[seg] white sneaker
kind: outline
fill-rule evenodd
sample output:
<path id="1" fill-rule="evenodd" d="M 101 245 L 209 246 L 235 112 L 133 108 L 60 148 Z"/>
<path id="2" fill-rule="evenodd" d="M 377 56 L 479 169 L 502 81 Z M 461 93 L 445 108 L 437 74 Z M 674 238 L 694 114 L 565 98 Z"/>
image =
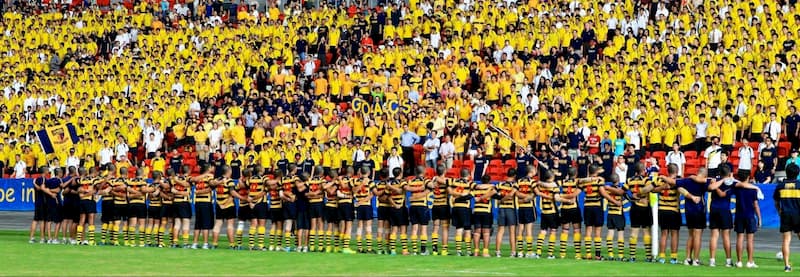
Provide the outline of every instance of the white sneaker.
<path id="1" fill-rule="evenodd" d="M 744 267 L 743 266 L 742 262 L 740 261 L 739 261 L 735 263 L 735 267 L 740 268 Z"/>
<path id="2" fill-rule="evenodd" d="M 758 268 L 758 266 L 753 262 L 748 262 L 746 266 L 748 268 Z"/>
<path id="3" fill-rule="evenodd" d="M 30 245 L 31 244 L 37 243 L 36 242 L 35 238 L 31 238 L 29 241 Z"/>
<path id="4" fill-rule="evenodd" d="M 202 246 L 202 249 L 206 250 L 209 249 L 209 245 L 208 243 L 204 243 Z"/>
<path id="5" fill-rule="evenodd" d="M 525 256 L 526 255 L 522 252 L 518 252 L 520 253 L 517 253 L 517 257 L 520 258 L 524 258 Z"/>
<path id="6" fill-rule="evenodd" d="M 45 244 L 49 242 L 49 241 L 44 240 L 46 239 L 40 239 L 39 242 L 41 244 Z"/>
<path id="7" fill-rule="evenodd" d="M 197 249 L 198 247 L 199 246 L 195 243 L 193 243 L 190 248 L 193 249 Z"/>
<path id="8" fill-rule="evenodd" d="M 526 253 L 525 258 L 533 258 L 533 254 L 527 254 Z"/>
<path id="9" fill-rule="evenodd" d="M 728 259 L 727 257 L 725 266 L 728 267 L 733 267 L 733 264 L 731 259 L 729 257 Z"/>
<path id="10" fill-rule="evenodd" d="M 691 259 L 687 259 L 684 261 L 684 265 L 689 266 L 693 265 L 692 264 L 692 260 Z"/>
<path id="11" fill-rule="evenodd" d="M 496 251 L 496 257 L 498 258 L 502 257 L 501 251 Z"/>
<path id="12" fill-rule="evenodd" d="M 275 250 L 274 246 L 270 246 L 269 249 L 269 251 L 275 251 Z"/>
<path id="13" fill-rule="evenodd" d="M 711 260 L 710 258 L 709 265 L 711 267 L 716 267 L 715 259 L 713 257 Z"/>
<path id="14" fill-rule="evenodd" d="M 77 240 L 73 239 L 71 241 L 70 239 L 70 244 L 72 245 L 76 245 L 78 244 Z"/>
<path id="15" fill-rule="evenodd" d="M 701 260 L 694 260 L 693 265 L 694 266 L 700 266 L 702 265 L 700 261 Z"/>

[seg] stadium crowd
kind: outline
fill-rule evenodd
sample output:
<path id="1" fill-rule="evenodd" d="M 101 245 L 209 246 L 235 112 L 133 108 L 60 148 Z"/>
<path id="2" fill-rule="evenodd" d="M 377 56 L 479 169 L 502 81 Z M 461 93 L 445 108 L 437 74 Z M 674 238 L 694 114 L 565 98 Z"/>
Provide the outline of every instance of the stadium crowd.
<path id="1" fill-rule="evenodd" d="M 776 170 L 797 165 L 798 133 L 797 93 L 797 1 L 692 0 L 688 1 L 416 1 L 369 4 L 297 2 L 235 5 L 216 1 L 93 3 L 31 3 L 16 1 L 3 9 L 0 62 L 4 73 L 0 79 L 4 100 L 0 106 L 0 161 L 8 178 L 51 178 L 39 183 L 41 197 L 60 194 L 44 187 L 69 187 L 84 181 L 93 188 L 73 189 L 70 197 L 104 194 L 111 206 L 104 225 L 110 237 L 146 223 L 118 224 L 125 217 L 144 220 L 140 209 L 115 209 L 112 203 L 131 205 L 162 193 L 188 197 L 182 189 L 193 187 L 195 209 L 207 208 L 230 190 L 229 179 L 267 193 L 273 185 L 290 185 L 284 193 L 236 198 L 248 201 L 283 201 L 352 198 L 346 190 L 367 185 L 342 185 L 337 175 L 359 176 L 385 184 L 393 192 L 409 191 L 411 210 L 433 185 L 413 179 L 480 182 L 470 201 L 487 200 L 497 191 L 502 194 L 507 183 L 516 191 L 497 199 L 501 208 L 517 209 L 520 198 L 518 180 L 534 178 L 536 186 L 573 181 L 588 196 L 603 192 L 608 201 L 642 202 L 640 188 L 665 191 L 665 197 L 695 197 L 689 180 L 711 186 L 774 182 Z M 38 146 L 37 129 L 67 123 L 74 124 L 81 140 L 67 151 L 47 154 Z M 290 233 L 306 222 L 289 212 L 285 226 L 270 224 L 270 239 L 279 235 L 283 226 L 302 247 L 305 235 Z M 633 190 L 602 186 L 601 179 L 624 188 L 644 178 L 641 170 L 662 175 Z M 599 258 L 600 228 L 594 228 L 583 244 L 596 246 L 589 256 Z M 195 213 L 198 230 L 209 232 L 209 214 Z M 427 236 L 427 221 L 412 228 L 411 239 Z M 406 231 L 386 222 L 383 231 L 405 237 Z M 266 218 L 257 218 L 255 231 L 261 240 Z M 311 241 L 323 222 L 311 217 Z M 37 222 L 56 212 L 39 208 Z M 142 178 L 152 178 L 158 186 L 147 190 Z M 184 219 L 186 210 L 176 209 L 166 214 Z M 387 221 L 398 222 L 422 215 L 413 213 Z M 549 197 L 562 207 L 573 200 Z M 493 223 L 477 228 L 487 235 Z M 483 255 L 488 255 L 488 238 L 484 237 Z M 188 220 L 173 225 L 188 230 Z M 417 175 L 407 183 L 397 178 Z M 789 232 L 800 223 L 788 221 Z M 486 181 L 500 181 L 499 186 L 488 186 Z M 459 200 L 448 191 L 444 199 Z"/>

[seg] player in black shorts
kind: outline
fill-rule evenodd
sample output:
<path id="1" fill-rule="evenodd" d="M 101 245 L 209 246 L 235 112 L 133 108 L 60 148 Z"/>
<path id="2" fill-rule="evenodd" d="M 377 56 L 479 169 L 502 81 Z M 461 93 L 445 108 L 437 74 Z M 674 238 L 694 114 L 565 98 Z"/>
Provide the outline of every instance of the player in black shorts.
<path id="1" fill-rule="evenodd" d="M 608 255 L 606 259 L 614 261 L 620 261 L 624 260 L 625 244 L 624 232 L 626 223 L 623 211 L 623 196 L 627 190 L 624 184 L 619 184 L 619 177 L 616 173 L 612 173 L 608 183 L 600 187 L 600 194 L 608 201 L 607 208 L 607 224 L 606 247 L 608 251 Z M 617 253 L 614 252 L 614 239 L 615 233 L 617 236 Z"/>
<path id="2" fill-rule="evenodd" d="M 323 188 L 326 181 L 325 178 L 325 169 L 321 166 L 316 166 L 314 172 L 316 176 L 306 182 L 309 191 L 306 195 L 309 201 L 310 233 L 310 239 L 309 244 L 311 253 L 324 250 L 324 223 L 323 219 L 324 215 L 324 192 Z"/>
<path id="3" fill-rule="evenodd" d="M 129 232 L 127 227 L 128 223 L 127 219 L 129 215 L 127 197 L 127 184 L 128 168 L 120 167 L 118 177 L 109 182 L 112 189 L 110 192 L 114 199 L 113 204 L 113 222 L 111 234 L 111 240 L 113 245 L 118 246 L 120 245 L 127 246 Z M 118 238 L 120 232 L 122 232 L 122 242 Z M 111 171 L 113 167 L 109 167 Z"/>
<path id="4" fill-rule="evenodd" d="M 277 178 L 268 179 L 263 175 L 263 170 L 260 166 L 256 166 L 251 172 L 247 171 L 245 173 L 246 179 L 242 182 L 247 185 L 247 200 L 244 204 L 240 204 L 240 220 L 245 217 L 244 221 L 251 220 L 248 231 L 249 245 L 249 250 L 266 250 L 265 243 L 266 229 L 267 219 L 271 218 L 270 211 L 269 202 L 274 201 L 278 202 L 275 210 L 280 211 L 280 203 Z M 270 241 L 274 241 L 276 221 L 273 217 L 273 223 L 270 230 Z M 271 243 L 271 248 L 274 248 Z"/>
<path id="5" fill-rule="evenodd" d="M 145 241 L 145 246 L 150 247 L 158 246 L 159 241 L 157 235 L 155 241 L 153 241 L 153 235 L 158 233 L 160 227 L 162 210 L 161 182 L 163 182 L 163 175 L 161 171 L 154 171 L 152 174 L 152 182 L 149 187 L 153 190 L 147 194 L 148 201 L 147 216 L 145 231 L 146 236 Z"/>
<path id="6" fill-rule="evenodd" d="M 64 233 L 65 241 L 67 241 L 73 245 L 80 243 L 80 241 L 76 240 L 77 230 L 77 226 L 80 216 L 80 198 L 78 194 L 78 189 L 80 185 L 76 182 L 80 176 L 77 171 L 76 167 L 72 166 L 67 169 L 67 173 L 62 180 L 63 212 L 63 217 L 64 221 L 62 227 Z"/>
<path id="7" fill-rule="evenodd" d="M 136 177 L 127 181 L 126 193 L 127 193 L 129 202 L 128 207 L 128 241 L 127 245 L 133 247 L 137 246 L 141 247 L 145 247 L 145 236 L 146 230 L 145 226 L 147 218 L 147 208 L 146 204 L 147 194 L 152 192 L 146 181 L 143 170 L 141 168 L 136 170 Z M 137 242 L 137 236 L 138 238 L 138 245 Z"/>
<path id="8" fill-rule="evenodd" d="M 360 179 L 355 175 L 355 171 L 353 167 L 348 167 L 346 171 L 347 176 L 341 178 L 338 186 L 337 199 L 340 224 L 339 223 L 340 236 L 342 247 L 341 252 L 347 254 L 352 254 L 356 252 L 350 249 L 350 245 L 353 221 L 355 218 L 355 212 L 353 204 L 353 192 L 354 182 Z"/>
<path id="9" fill-rule="evenodd" d="M 178 248 L 179 237 L 182 242 L 182 248 L 189 248 L 189 231 L 192 214 L 190 202 L 191 184 L 189 183 L 191 168 L 188 166 L 184 166 L 182 175 L 174 176 L 169 180 L 172 188 L 171 191 L 174 196 L 173 200 L 173 204 L 175 212 L 175 220 L 173 226 L 173 237 L 171 247 Z"/>
<path id="10" fill-rule="evenodd" d="M 540 232 L 537 237 L 536 253 L 529 254 L 529 257 L 538 258 L 542 255 L 546 236 L 549 235 L 547 254 L 547 259 L 554 259 L 555 235 L 558 231 L 559 224 L 560 224 L 557 200 L 563 200 L 560 197 L 561 189 L 555 181 L 555 177 L 551 170 L 543 170 L 541 173 L 541 181 L 536 185 L 534 190 L 541 200 L 540 205 L 541 209 Z M 565 240 L 562 245 L 566 244 Z"/>
<path id="11" fill-rule="evenodd" d="M 516 257 L 516 235 L 517 219 L 516 196 L 518 186 L 516 182 L 516 169 L 512 168 L 507 171 L 505 182 L 496 183 L 495 188 L 498 192 L 495 197 L 498 208 L 497 213 L 497 219 L 498 231 L 495 240 L 495 257 L 501 257 L 501 251 L 502 241 L 507 228 L 509 231 L 509 242 L 511 250 L 510 257 Z"/>
<path id="12" fill-rule="evenodd" d="M 380 180 L 374 183 L 373 192 L 377 199 L 378 211 L 377 210 L 378 216 L 377 239 L 378 244 L 376 254 L 384 254 L 389 253 L 388 245 L 389 237 L 389 232 L 391 228 L 390 223 L 390 213 L 391 207 L 390 196 L 385 186 L 388 181 L 389 175 L 388 169 L 385 168 L 380 171 Z"/>
<path id="13" fill-rule="evenodd" d="M 310 172 L 301 172 L 295 185 L 296 191 L 295 205 L 297 211 L 296 222 L 297 252 L 304 253 L 308 253 L 308 242 L 310 227 L 309 207 L 310 205 L 307 194 L 310 192 L 307 183 L 310 178 Z"/>
<path id="14" fill-rule="evenodd" d="M 532 258 L 536 256 L 533 243 L 533 225 L 536 219 L 535 197 L 537 196 L 536 191 L 536 182 L 534 178 L 536 174 L 534 167 L 528 166 L 522 168 L 524 177 L 517 181 L 518 189 L 516 194 L 516 198 L 518 209 L 518 218 L 517 235 L 516 239 L 518 252 L 518 257 L 525 257 Z M 523 237 L 525 244 L 523 246 Z M 554 233 L 552 238 L 555 238 Z M 557 189 L 558 187 L 554 184 Z"/>
<path id="15" fill-rule="evenodd" d="M 716 246 L 720 233 L 722 233 L 723 241 L 723 246 L 726 256 L 726 267 L 731 267 L 735 266 L 731 258 L 730 232 L 733 227 L 733 217 L 730 208 L 732 195 L 739 190 L 750 190 L 757 191 L 758 187 L 748 183 L 739 181 L 732 176 L 731 169 L 727 166 L 721 166 L 718 174 L 720 179 L 710 184 L 708 188 L 712 195 L 710 211 L 709 224 L 711 230 L 710 251 L 710 266 L 715 266 L 715 260 Z M 749 205 L 753 205 L 753 201 L 750 201 Z M 755 264 L 748 263 L 749 267 Z M 743 213 L 742 216 L 747 216 Z"/>
<path id="16" fill-rule="evenodd" d="M 782 234 L 782 253 L 785 266 L 785 272 L 791 272 L 792 268 L 790 262 L 790 249 L 792 233 L 800 237 L 800 183 L 797 178 L 800 172 L 800 168 L 794 164 L 790 164 L 785 168 L 787 177 L 777 185 L 773 197 L 780 215 L 781 220 L 780 225 L 780 231 Z"/>
<path id="17" fill-rule="evenodd" d="M 442 167 L 438 167 L 436 173 L 438 174 L 430 180 L 430 186 L 429 186 L 433 193 L 433 205 L 431 211 L 433 222 L 433 229 L 431 234 L 432 246 L 432 254 L 435 256 L 440 254 L 444 256 L 448 255 L 449 224 L 451 219 L 449 202 L 449 196 L 447 190 L 451 181 L 453 181 L 446 177 L 446 168 Z M 439 242 L 440 235 L 441 237 L 442 247 L 440 253 Z"/>
<path id="18" fill-rule="evenodd" d="M 288 167 L 288 173 L 280 179 L 281 190 L 280 197 L 282 201 L 283 215 L 283 251 L 290 252 L 295 250 L 296 245 L 292 231 L 294 222 L 297 218 L 297 214 L 296 203 L 295 205 L 297 190 L 296 185 L 299 181 L 298 170 L 296 164 L 290 164 Z"/>
<path id="19" fill-rule="evenodd" d="M 373 209 L 372 202 L 374 186 L 368 175 L 370 173 L 368 169 L 362 167 L 362 177 L 354 184 L 353 192 L 357 207 L 356 210 L 356 214 L 358 221 L 356 233 L 357 246 L 357 251 L 360 253 L 373 253 L 372 236 Z M 362 235 L 366 234 L 366 247 L 364 247 Z"/>
<path id="20" fill-rule="evenodd" d="M 658 203 L 658 221 L 660 230 L 659 249 L 659 262 L 665 263 L 666 244 L 668 239 L 670 242 L 670 264 L 677 264 L 679 236 L 679 232 L 682 221 L 679 210 L 679 197 L 678 192 L 673 180 L 677 177 L 678 168 L 676 164 L 669 164 L 667 168 L 668 176 L 660 176 L 658 181 L 650 184 L 639 193 L 643 196 L 650 193 L 651 191 L 659 194 Z"/>
<path id="21" fill-rule="evenodd" d="M 213 190 L 216 202 L 216 212 L 215 221 L 212 234 L 212 239 L 211 248 L 215 250 L 218 246 L 219 234 L 224 223 L 230 247 L 231 251 L 237 247 L 234 234 L 234 221 L 236 218 L 236 212 L 234 198 L 240 198 L 236 190 L 236 183 L 231 178 L 232 170 L 228 165 L 223 168 L 223 174 L 220 178 L 210 181 L 209 184 Z"/>
<path id="22" fill-rule="evenodd" d="M 166 246 L 164 238 L 172 242 L 175 234 L 172 231 L 173 223 L 175 219 L 174 196 L 169 179 L 176 174 L 173 169 L 167 169 L 165 177 L 164 175 L 158 183 L 154 182 L 153 185 L 158 191 L 161 200 L 160 222 L 157 230 L 154 229 L 153 232 L 156 233 L 156 241 L 157 247 L 162 248 Z"/>
<path id="23" fill-rule="evenodd" d="M 401 175 L 401 169 L 396 167 L 393 171 L 394 178 L 390 179 L 386 184 L 386 188 L 387 192 L 390 196 L 391 205 L 390 216 L 390 221 L 391 229 L 389 237 L 389 246 L 391 255 L 396 255 L 396 245 L 398 237 L 398 233 L 400 233 L 399 237 L 401 246 L 403 250 L 402 255 L 409 255 L 407 243 L 407 227 L 409 223 L 409 212 L 405 202 L 407 190 L 406 189 L 407 183 L 397 178 Z"/>
<path id="24" fill-rule="evenodd" d="M 570 230 L 572 234 L 572 243 L 575 250 L 575 258 L 580 259 L 582 236 L 581 234 L 583 221 L 581 211 L 581 207 L 579 207 L 577 199 L 582 192 L 578 186 L 577 179 L 577 168 L 569 168 L 567 179 L 559 181 L 561 189 L 561 196 L 564 200 L 561 204 L 559 218 L 562 230 L 559 239 L 559 255 L 562 259 L 566 257 Z"/>
<path id="25" fill-rule="evenodd" d="M 271 223 L 269 233 L 269 251 L 280 251 L 282 248 L 282 240 L 281 240 L 284 221 L 283 203 L 281 197 L 282 192 L 281 181 L 283 177 L 283 172 L 279 170 L 275 172 L 274 178 L 268 179 L 265 183 L 269 196 L 269 216 Z M 261 222 L 259 218 L 259 244 L 261 244 L 261 228 L 260 226 Z M 257 216 L 259 211 L 254 210 Z"/>
<path id="26" fill-rule="evenodd" d="M 112 244 L 111 237 L 114 224 L 114 202 L 112 192 L 111 194 L 112 187 L 110 183 L 113 177 L 110 172 L 103 176 L 98 178 L 95 185 L 97 188 L 97 196 L 100 197 L 101 205 L 101 237 L 98 243 L 100 245 Z"/>
<path id="27" fill-rule="evenodd" d="M 430 211 L 427 205 L 428 195 L 432 186 L 429 181 L 424 178 L 425 172 L 424 167 L 419 167 L 415 170 L 417 174 L 415 178 L 406 183 L 405 190 L 411 193 L 407 201 L 411 205 L 408 213 L 411 226 L 410 241 L 412 245 L 411 250 L 411 254 L 415 255 L 419 254 L 424 255 L 428 255 L 427 250 L 427 227 L 430 221 Z M 418 252 L 418 245 L 420 245 L 420 252 Z"/>
<path id="28" fill-rule="evenodd" d="M 80 200 L 79 205 L 79 211 L 80 215 L 77 228 L 77 240 L 83 245 L 95 245 L 94 235 L 95 231 L 94 221 L 96 212 L 96 203 L 95 199 L 96 189 L 95 185 L 96 181 L 96 171 L 93 167 L 88 175 L 87 172 L 84 168 L 80 168 L 79 171 L 80 178 L 74 182 L 79 185 L 77 191 Z"/>
<path id="29" fill-rule="evenodd" d="M 191 183 L 194 188 L 194 211 L 195 218 L 193 242 L 191 248 L 196 249 L 200 247 L 203 249 L 209 249 L 209 235 L 214 226 L 214 210 L 212 202 L 212 188 L 210 187 L 210 183 L 214 178 L 213 168 L 209 166 L 204 169 L 202 174 L 190 179 Z M 202 235 L 203 241 L 202 247 L 199 244 L 199 240 Z"/>
<path id="30" fill-rule="evenodd" d="M 335 170 L 331 171 L 330 180 L 326 183 L 323 186 L 325 197 L 325 216 L 326 228 L 324 241 L 325 243 L 324 251 L 327 253 L 332 253 L 338 248 L 339 236 L 339 224 L 340 222 L 338 210 L 338 200 L 336 194 L 337 194 L 340 178 L 337 172 Z"/>
<path id="31" fill-rule="evenodd" d="M 34 188 L 34 195 L 35 199 L 34 204 L 34 217 L 31 223 L 29 243 L 36 243 L 35 234 L 37 227 L 40 232 L 40 238 L 39 243 L 45 243 L 46 231 L 46 226 L 45 222 L 47 215 L 46 198 L 46 193 L 42 190 L 46 189 L 45 184 L 47 172 L 48 172 L 47 167 L 44 166 L 39 168 L 40 177 L 33 180 Z M 0 172 L 4 169 L 0 168 Z"/>
<path id="32" fill-rule="evenodd" d="M 470 172 L 467 168 L 463 168 L 460 173 L 461 178 L 452 181 L 448 188 L 448 193 L 452 200 L 452 225 L 456 228 L 455 235 L 456 255 L 461 256 L 465 254 L 470 256 L 472 247 L 471 221 L 470 221 L 472 214 L 470 206 L 470 201 L 472 198 L 472 189 L 476 186 L 473 182 L 469 180 Z M 462 253 L 462 244 L 466 246 L 467 253 Z"/>
<path id="33" fill-rule="evenodd" d="M 588 178 L 578 179 L 578 185 L 583 191 L 585 195 L 584 206 L 584 224 L 586 227 L 586 233 L 584 237 L 585 253 L 585 259 L 589 259 L 602 260 L 601 254 L 602 240 L 601 233 L 604 221 L 604 213 L 602 209 L 603 203 L 603 198 L 600 194 L 600 188 L 605 182 L 602 176 L 603 169 L 600 165 L 594 164 L 590 166 Z M 592 248 L 593 252 L 594 256 L 592 256 Z"/>
<path id="34" fill-rule="evenodd" d="M 628 261 L 632 262 L 636 261 L 639 234 L 642 233 L 645 250 L 646 261 L 649 262 L 653 261 L 651 230 L 653 223 L 652 209 L 650 205 L 650 192 L 655 186 L 650 184 L 654 183 L 654 179 L 646 176 L 646 169 L 644 164 L 640 162 L 636 162 L 633 167 L 634 172 L 634 176 L 627 180 L 626 187 L 630 190 L 631 202 L 629 217 L 631 225 L 631 232 L 629 240 L 629 252 Z M 645 191 L 646 187 L 650 190 Z"/>
<path id="35" fill-rule="evenodd" d="M 491 177 L 485 174 L 481 179 L 481 184 L 474 186 L 471 192 L 474 199 L 474 204 L 472 217 L 470 221 L 473 225 L 473 240 L 474 256 L 478 256 L 482 254 L 483 257 L 490 257 L 489 251 L 489 247 L 493 222 L 491 206 L 491 201 L 493 197 L 497 192 L 491 183 Z"/>
<path id="36" fill-rule="evenodd" d="M 243 243 L 245 224 L 249 224 L 248 229 L 250 231 L 248 239 L 250 248 L 255 247 L 255 234 L 257 230 L 258 223 L 256 218 L 253 213 L 252 205 L 255 205 L 249 202 L 250 187 L 248 179 L 252 176 L 253 170 L 248 168 L 243 171 L 243 178 L 240 179 L 236 187 L 237 193 L 233 195 L 238 199 L 238 207 L 237 214 L 238 222 L 236 230 L 236 242 L 237 250 L 244 250 L 245 246 Z"/>

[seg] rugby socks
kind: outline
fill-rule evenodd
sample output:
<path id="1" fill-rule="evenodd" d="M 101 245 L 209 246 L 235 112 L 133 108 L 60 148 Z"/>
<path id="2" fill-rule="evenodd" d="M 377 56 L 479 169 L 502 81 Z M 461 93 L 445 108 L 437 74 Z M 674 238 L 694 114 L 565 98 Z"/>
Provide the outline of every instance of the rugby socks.
<path id="1" fill-rule="evenodd" d="M 122 233 L 122 242 L 119 244 L 123 245 L 127 245 L 128 243 L 129 236 L 130 230 L 130 228 L 123 228 Z M 117 229 L 119 229 L 118 227 Z"/>
<path id="2" fill-rule="evenodd" d="M 77 225 L 77 231 L 76 238 L 78 242 L 78 243 L 82 243 L 83 239 L 84 227 L 79 225 L 78 227 Z"/>
<path id="3" fill-rule="evenodd" d="M 270 229 L 269 234 L 269 247 L 271 248 L 279 246 L 277 241 L 278 239 L 277 231 L 273 229 Z M 258 247 L 263 248 L 264 248 L 264 241 L 260 236 L 259 238 Z M 259 227 L 259 229 L 262 228 L 266 228 L 264 227 Z M 266 229 L 265 232 L 266 234 Z"/>
<path id="4" fill-rule="evenodd" d="M 147 245 L 151 245 L 152 241 L 153 230 L 153 226 L 148 226 L 145 230 L 145 236 L 146 234 L 145 243 Z"/>
<path id="5" fill-rule="evenodd" d="M 340 247 L 340 241 L 342 237 L 342 234 L 338 231 L 333 234 L 333 246 L 335 251 L 338 252 L 338 251 Z"/>
<path id="6" fill-rule="evenodd" d="M 356 238 L 357 242 L 357 248 L 358 252 L 363 252 L 364 249 L 363 244 L 363 237 L 359 231 L 357 234 Z"/>
<path id="7" fill-rule="evenodd" d="M 284 247 L 292 247 L 294 244 L 292 240 L 292 235 L 290 231 L 286 231 L 283 233 L 284 241 Z"/>
<path id="8" fill-rule="evenodd" d="M 118 243 L 118 239 L 119 225 L 113 223 L 110 232 L 110 236 L 111 244 L 115 244 L 116 246 Z"/>
<path id="9" fill-rule="evenodd" d="M 559 255 L 561 259 L 565 258 L 567 253 L 568 235 L 567 233 L 561 233 L 559 237 L 559 246 L 560 244 L 559 251 Z"/>
<path id="10" fill-rule="evenodd" d="M 345 249 L 349 249 L 350 247 L 351 238 L 352 238 L 351 234 L 343 234 L 343 244 L 342 248 Z"/>
<path id="11" fill-rule="evenodd" d="M 243 229 L 237 229 L 235 232 L 235 236 L 236 236 L 235 240 L 236 242 L 236 246 L 242 246 L 243 237 L 243 233 L 244 233 Z"/>
<path id="12" fill-rule="evenodd" d="M 613 236 L 607 236 L 605 240 L 606 248 L 607 246 L 608 256 L 609 258 L 613 258 L 615 257 L 614 252 L 614 243 Z"/>
<path id="13" fill-rule="evenodd" d="M 581 234 L 577 233 L 573 234 L 573 247 L 575 252 L 575 256 L 576 258 L 580 258 L 582 249 L 580 248 L 582 247 L 581 242 L 582 237 Z"/>
<path id="14" fill-rule="evenodd" d="M 89 225 L 88 228 L 87 234 L 89 245 L 95 245 L 95 226 L 93 225 Z"/>
<path id="15" fill-rule="evenodd" d="M 250 226 L 250 228 L 248 230 L 248 245 L 250 249 L 253 249 L 255 246 L 256 240 L 256 227 Z"/>
<path id="16" fill-rule="evenodd" d="M 105 244 L 106 243 L 107 233 L 109 228 L 107 223 L 103 223 L 101 226 L 101 243 Z"/>
<path id="17" fill-rule="evenodd" d="M 396 234 L 390 234 L 389 239 L 389 245 L 391 253 L 396 251 L 396 242 L 397 238 Z"/>
<path id="18" fill-rule="evenodd" d="M 188 233 L 185 233 L 181 235 L 182 241 L 183 241 L 183 245 L 185 246 L 189 245 L 189 237 L 190 237 Z"/>
<path id="19" fill-rule="evenodd" d="M 140 247 L 144 246 L 145 242 L 146 229 L 145 226 L 138 226 L 138 242 Z M 134 243 L 132 246 L 135 245 Z M 134 242 L 135 244 L 135 241 Z"/>
<path id="20" fill-rule="evenodd" d="M 472 252 L 473 248 L 472 241 L 472 236 L 467 235 L 469 236 L 463 236 L 464 242 L 464 243 L 466 246 L 467 253 L 468 253 Z"/>
<path id="21" fill-rule="evenodd" d="M 428 235 L 424 234 L 420 236 L 420 249 L 423 254 L 427 252 Z"/>
<path id="22" fill-rule="evenodd" d="M 160 226 L 157 231 L 157 235 L 156 236 L 157 242 L 156 242 L 158 245 L 163 247 L 163 238 L 165 233 L 165 229 L 164 226 Z"/>
<path id="23" fill-rule="evenodd" d="M 638 241 L 638 237 L 633 237 L 629 238 L 629 258 L 633 258 L 635 259 L 637 252 Z"/>
<path id="24" fill-rule="evenodd" d="M 584 237 L 585 258 L 591 258 L 593 248 L 593 244 L 592 237 L 589 235 L 588 235 Z"/>
<path id="25" fill-rule="evenodd" d="M 441 255 L 447 255 L 448 249 L 448 240 L 444 238 L 441 242 L 441 249 L 437 249 L 434 251 L 440 252 Z M 446 221 L 442 223 L 442 227 L 445 233 L 449 230 L 450 225 Z M 435 235 L 436 237 L 437 243 L 438 245 L 438 241 L 439 237 L 437 232 Z"/>
<path id="26" fill-rule="evenodd" d="M 412 253 L 416 254 L 417 252 L 418 247 L 419 239 L 417 235 L 413 235 L 411 236 L 411 240 L 412 248 L 411 246 Z"/>
<path id="27" fill-rule="evenodd" d="M 535 253 L 534 250 L 534 241 L 533 236 L 525 236 L 525 243 L 526 247 L 525 252 L 529 255 L 531 255 Z M 522 250 L 520 247 L 519 251 L 522 252 Z M 521 238 L 521 237 L 522 236 L 518 237 Z"/>
<path id="28" fill-rule="evenodd" d="M 431 234 L 432 247 L 432 251 L 434 252 L 438 252 L 439 250 L 439 237 L 438 232 L 435 232 Z"/>
<path id="29" fill-rule="evenodd" d="M 460 254 L 462 249 L 462 241 L 463 237 L 458 235 L 456 235 L 455 238 L 455 246 L 456 252 Z"/>
<path id="30" fill-rule="evenodd" d="M 326 239 L 326 232 L 323 230 L 318 230 L 317 232 L 317 236 L 316 243 L 318 251 L 324 251 Z"/>
<path id="31" fill-rule="evenodd" d="M 536 254 L 539 255 L 543 254 L 542 253 L 542 248 L 543 248 L 546 235 L 547 234 L 541 233 L 537 236 Z"/>
<path id="32" fill-rule="evenodd" d="M 408 253 L 408 245 L 411 243 L 408 241 L 408 237 L 407 234 L 403 233 L 400 236 L 400 241 L 402 248 L 403 253 Z"/>
<path id="33" fill-rule="evenodd" d="M 366 236 L 366 251 L 371 252 L 373 251 L 372 235 L 371 233 L 367 233 Z"/>
<path id="34" fill-rule="evenodd" d="M 598 237 L 595 237 L 594 240 L 594 254 L 596 257 L 600 257 L 601 256 L 602 242 L 602 238 Z"/>
<path id="35" fill-rule="evenodd" d="M 625 242 L 623 238 L 618 238 L 617 243 L 617 248 L 618 258 L 622 259 L 623 257 L 624 259 L 625 246 Z"/>
<path id="36" fill-rule="evenodd" d="M 253 240 L 254 234 L 256 238 L 257 236 L 257 246 L 260 250 L 261 249 L 265 248 L 265 242 L 266 228 L 263 226 L 259 226 L 255 228 L 251 227 L 249 231 L 251 248 L 255 246 L 253 244 Z M 274 231 L 273 233 L 271 229 L 270 234 L 270 242 L 274 236 Z"/>
<path id="37" fill-rule="evenodd" d="M 549 236 L 548 242 L 548 256 L 552 256 L 554 255 L 554 251 L 556 239 L 556 237 L 555 233 L 551 233 Z"/>
<path id="38" fill-rule="evenodd" d="M 325 232 L 325 238 L 324 240 L 325 244 L 326 252 L 330 252 L 333 246 L 333 232 L 329 230 Z"/>
<path id="39" fill-rule="evenodd" d="M 516 237 L 516 248 L 518 252 L 522 253 L 524 248 L 523 241 L 523 236 L 519 235 L 517 236 Z"/>
<path id="40" fill-rule="evenodd" d="M 310 246 L 310 251 L 313 252 L 316 250 L 317 231 L 315 230 L 310 230 L 309 233 L 309 241 L 308 245 Z"/>
<path id="41" fill-rule="evenodd" d="M 651 237 L 649 234 L 645 234 L 643 239 L 645 246 L 646 254 L 645 252 L 646 256 L 647 259 L 651 259 L 653 258 L 652 253 Z"/>

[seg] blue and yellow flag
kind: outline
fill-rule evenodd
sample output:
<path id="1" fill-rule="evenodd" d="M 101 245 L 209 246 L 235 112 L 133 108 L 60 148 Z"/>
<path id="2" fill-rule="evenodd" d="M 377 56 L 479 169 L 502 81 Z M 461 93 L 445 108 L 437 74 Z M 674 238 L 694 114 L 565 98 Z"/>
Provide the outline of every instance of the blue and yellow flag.
<path id="1" fill-rule="evenodd" d="M 79 140 L 74 124 L 69 123 L 45 128 L 44 130 L 40 130 L 36 132 L 43 150 L 46 154 L 67 152 L 74 144 L 76 144 Z"/>

